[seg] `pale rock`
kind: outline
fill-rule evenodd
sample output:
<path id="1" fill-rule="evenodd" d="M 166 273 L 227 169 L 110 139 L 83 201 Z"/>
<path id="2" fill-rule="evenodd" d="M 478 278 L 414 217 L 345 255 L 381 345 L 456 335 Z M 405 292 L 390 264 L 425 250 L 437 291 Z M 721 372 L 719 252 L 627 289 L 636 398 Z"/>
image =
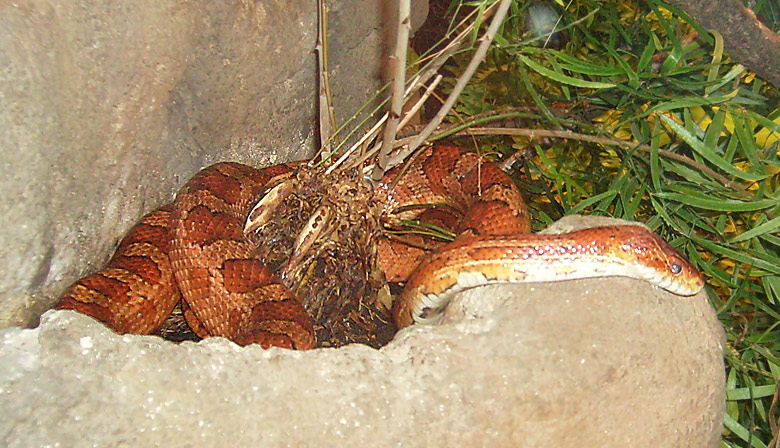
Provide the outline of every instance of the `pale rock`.
<path id="1" fill-rule="evenodd" d="M 621 277 L 545 284 L 499 285 L 472 289 L 456 296 L 440 326 L 410 326 L 380 351 L 358 345 L 302 352 L 239 346 L 220 338 L 176 345 L 151 336 L 117 336 L 90 318 L 71 312 L 48 312 L 36 330 L 4 329 L 0 349 L 0 444 L 7 446 L 237 446 L 300 447 L 389 446 L 420 447 L 482 446 L 501 447 L 719 447 L 724 405 L 723 331 L 704 293 L 686 299 L 642 282 Z"/>

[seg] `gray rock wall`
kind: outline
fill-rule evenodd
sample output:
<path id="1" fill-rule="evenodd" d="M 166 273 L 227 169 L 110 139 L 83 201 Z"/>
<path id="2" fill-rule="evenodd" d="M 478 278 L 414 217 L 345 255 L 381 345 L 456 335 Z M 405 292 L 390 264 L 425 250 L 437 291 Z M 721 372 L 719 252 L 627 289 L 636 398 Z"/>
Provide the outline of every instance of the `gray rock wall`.
<path id="1" fill-rule="evenodd" d="M 210 2 L 173 0 L 121 2 L 108 1 L 35 0 L 0 4 L 0 181 L 3 193 L 0 206 L 0 327 L 32 325 L 69 283 L 103 264 L 123 234 L 144 213 L 170 200 L 179 187 L 197 170 L 216 161 L 233 160 L 259 166 L 307 157 L 316 145 L 316 59 L 317 17 L 316 2 L 287 0 Z M 394 11 L 393 1 L 341 0 L 330 2 L 330 73 L 340 123 L 353 114 L 379 88 L 386 33 L 381 25 Z"/>

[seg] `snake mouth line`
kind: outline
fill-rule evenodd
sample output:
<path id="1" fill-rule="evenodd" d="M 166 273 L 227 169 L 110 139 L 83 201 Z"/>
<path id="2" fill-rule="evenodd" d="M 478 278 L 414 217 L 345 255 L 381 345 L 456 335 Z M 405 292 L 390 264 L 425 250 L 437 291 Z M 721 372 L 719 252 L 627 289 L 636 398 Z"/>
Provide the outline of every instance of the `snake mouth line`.
<path id="1" fill-rule="evenodd" d="M 537 283 L 541 284 L 591 278 L 602 278 L 619 277 L 639 279 L 637 275 L 630 275 L 622 273 L 598 272 L 574 272 L 570 274 L 555 274 L 547 277 L 539 276 L 530 276 L 523 278 L 504 279 L 500 278 L 489 278 L 480 272 L 463 272 L 458 275 L 457 281 L 449 287 L 438 293 L 419 294 L 419 300 L 411 311 L 414 323 L 423 324 L 436 324 L 443 316 L 443 312 L 452 299 L 459 293 L 470 289 L 497 284 Z M 644 278 L 652 284 L 674 294 L 682 296 L 691 296 L 699 292 L 702 288 L 692 289 L 683 286 L 666 277 L 654 276 L 650 279 Z"/>

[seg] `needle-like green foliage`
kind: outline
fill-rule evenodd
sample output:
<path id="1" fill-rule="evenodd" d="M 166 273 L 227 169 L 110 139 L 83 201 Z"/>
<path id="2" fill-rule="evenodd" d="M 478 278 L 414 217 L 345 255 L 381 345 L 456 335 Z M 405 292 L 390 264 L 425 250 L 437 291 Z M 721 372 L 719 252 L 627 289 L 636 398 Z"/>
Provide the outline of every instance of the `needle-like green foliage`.
<path id="1" fill-rule="evenodd" d="M 773 440 L 773 423 L 778 420 L 777 387 L 780 370 L 780 92 L 728 58 L 720 34 L 703 29 L 685 13 L 656 0 L 615 2 L 591 0 L 545 2 L 546 23 L 530 25 L 539 13 L 538 4 L 516 2 L 485 61 L 449 117 L 449 123 L 499 127 L 498 137 L 464 137 L 463 143 L 503 158 L 523 149 L 530 154 L 516 173 L 531 203 L 538 229 L 566 214 L 581 213 L 604 215 L 645 222 L 687 256 L 707 278 L 707 293 L 727 333 L 726 361 L 727 407 L 722 445 L 726 447 L 767 447 Z M 567 138 L 531 138 L 510 129 L 570 130 Z M 769 26 L 777 30 L 776 3 L 758 2 L 756 12 L 770 18 Z M 486 2 L 454 2 L 462 8 Z M 462 65 L 468 60 L 468 52 L 462 53 Z M 542 29 L 535 35 L 529 28 Z"/>

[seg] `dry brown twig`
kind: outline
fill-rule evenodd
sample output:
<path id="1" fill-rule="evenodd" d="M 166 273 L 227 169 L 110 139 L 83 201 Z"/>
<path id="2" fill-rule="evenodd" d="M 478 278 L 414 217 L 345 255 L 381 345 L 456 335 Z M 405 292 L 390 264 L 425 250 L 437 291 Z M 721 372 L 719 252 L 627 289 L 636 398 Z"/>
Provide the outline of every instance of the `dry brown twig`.
<path id="1" fill-rule="evenodd" d="M 502 0 L 497 9 L 485 34 L 479 39 L 480 43 L 471 60 L 457 81 L 452 92 L 434 117 L 418 136 L 409 143 L 408 148 L 398 152 L 390 161 L 390 165 L 394 164 L 401 163 L 408 155 L 416 150 L 439 126 L 456 101 L 486 55 L 491 44 L 511 5 L 511 0 Z"/>
<path id="2" fill-rule="evenodd" d="M 380 151 L 374 168 L 373 179 L 378 180 L 383 176 L 387 166 L 388 158 L 394 142 L 403 106 L 405 102 L 406 66 L 406 59 L 410 29 L 410 0 L 399 0 L 397 36 L 395 52 L 390 58 L 389 62 L 392 69 L 392 94 L 383 136 L 382 147 Z"/>
<path id="3" fill-rule="evenodd" d="M 635 149 L 645 152 L 651 152 L 652 148 L 648 145 L 607 137 L 601 137 L 564 130 L 529 129 L 525 128 L 469 128 L 451 135 L 500 135 L 523 136 L 531 138 L 560 138 L 584 141 L 606 145 L 611 145 Z M 658 153 L 663 157 L 679 161 L 706 173 L 721 183 L 724 187 L 733 189 L 748 197 L 752 196 L 746 189 L 732 182 L 727 178 L 708 167 L 686 156 L 658 148 Z"/>
<path id="4" fill-rule="evenodd" d="M 442 75 L 437 75 L 437 77 L 432 81 L 418 100 L 408 111 L 397 127 L 399 130 L 404 128 L 419 110 L 431 95 L 440 82 L 443 78 Z M 358 166 L 378 153 L 381 147 L 381 143 L 377 143 L 373 148 L 353 161 L 352 166 Z M 346 153 L 336 163 L 341 163 L 350 154 Z M 386 115 L 374 126 L 379 126 L 385 121 L 383 121 Z M 392 150 L 399 145 L 394 144 L 398 141 L 394 137 Z M 365 138 L 370 136 L 372 131 L 370 131 L 363 137 Z M 355 145 L 361 145 L 364 140 L 362 139 Z M 330 172 L 333 167 L 328 169 L 328 173 Z"/>
<path id="5" fill-rule="evenodd" d="M 778 426 L 780 423 L 780 415 L 778 415 L 777 411 L 780 407 L 780 380 L 778 378 L 776 390 L 769 408 L 769 417 L 770 427 L 773 437 L 769 444 L 766 446 L 769 448 L 776 448 L 780 447 L 780 431 L 778 431 Z"/>
<path id="6" fill-rule="evenodd" d="M 324 159 L 328 157 L 332 151 L 332 131 L 336 129 L 336 122 L 328 71 L 327 18 L 327 8 L 325 4 L 325 0 L 319 0 L 318 5 L 318 37 L 315 49 L 317 53 L 318 57 L 319 89 L 319 127 L 321 142 L 323 142 L 322 155 Z"/>
<path id="7" fill-rule="evenodd" d="M 475 25 L 474 21 L 468 26 L 460 31 L 443 49 L 431 56 L 428 65 L 410 79 L 403 94 L 403 104 L 407 101 L 413 92 L 425 85 L 432 78 L 439 76 L 438 71 L 445 62 L 460 49 L 467 40 Z M 485 35 L 480 39 L 481 44 L 470 65 L 474 65 L 474 71 L 484 56 L 491 41 L 508 10 L 511 0 L 503 0 L 490 6 L 483 11 L 483 17 L 494 16 L 486 36 L 489 32 L 490 38 L 485 44 Z M 368 134 L 357 143 L 351 146 L 334 165 L 329 168 L 329 173 L 346 160 L 353 158 L 348 167 L 354 167 L 365 161 L 377 151 L 372 150 L 367 154 L 359 157 L 353 156 L 358 148 L 378 135 L 378 127 L 374 126 Z M 469 74 L 464 72 L 458 80 L 464 85 L 450 96 L 452 105 L 460 94 L 473 73 Z M 385 169 L 395 166 L 405 159 L 411 151 L 407 151 L 401 158 L 397 155 L 391 158 Z M 382 141 L 387 140 L 391 149 L 399 145 L 394 144 L 395 134 L 401 127 L 399 126 L 392 134 L 392 139 L 385 135 Z M 417 111 L 413 107 L 400 122 L 409 122 L 408 115 Z M 449 110 L 440 113 L 439 124 Z M 380 121 L 387 121 L 388 113 L 380 117 Z M 434 89 L 430 84 L 426 90 L 430 92 Z M 464 21 L 477 13 L 473 12 Z M 430 128 L 434 131 L 437 125 Z M 419 142 L 425 141 L 424 136 Z M 484 50 L 480 51 L 484 46 Z"/>

